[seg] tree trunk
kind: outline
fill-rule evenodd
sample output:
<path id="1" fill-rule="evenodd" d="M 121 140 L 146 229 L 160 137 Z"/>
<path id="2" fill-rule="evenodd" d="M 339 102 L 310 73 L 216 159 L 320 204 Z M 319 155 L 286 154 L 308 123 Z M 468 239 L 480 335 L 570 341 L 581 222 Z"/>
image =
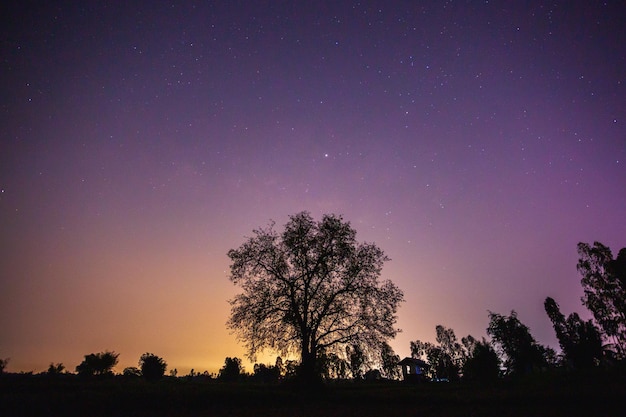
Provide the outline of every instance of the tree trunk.
<path id="1" fill-rule="evenodd" d="M 302 341 L 301 358 L 301 362 L 299 372 L 299 378 L 302 382 L 306 384 L 313 383 L 319 381 L 319 376 L 317 373 L 316 359 L 317 353 L 315 347 L 311 347 L 308 341 Z"/>

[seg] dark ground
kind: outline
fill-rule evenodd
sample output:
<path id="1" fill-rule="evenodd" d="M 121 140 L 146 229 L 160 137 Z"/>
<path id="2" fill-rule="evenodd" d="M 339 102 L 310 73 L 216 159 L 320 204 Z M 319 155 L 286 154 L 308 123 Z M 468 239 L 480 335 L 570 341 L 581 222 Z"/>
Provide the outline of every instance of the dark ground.
<path id="1" fill-rule="evenodd" d="M 85 380 L 72 376 L 51 377 L 26 375 L 4 375 L 0 377 L 0 416 L 137 416 L 329 416 L 493 416 L 626 416 L 626 376 L 621 370 L 608 373 L 595 372 L 584 374 L 559 373 L 537 376 L 517 381 L 501 381 L 490 388 L 458 383 L 426 383 L 419 385 L 386 382 L 368 383 L 337 383 L 315 388 L 284 385 L 226 384 L 213 381 L 191 381 L 184 378 L 169 378 L 153 383 L 138 379 L 126 379 L 119 377 Z"/>

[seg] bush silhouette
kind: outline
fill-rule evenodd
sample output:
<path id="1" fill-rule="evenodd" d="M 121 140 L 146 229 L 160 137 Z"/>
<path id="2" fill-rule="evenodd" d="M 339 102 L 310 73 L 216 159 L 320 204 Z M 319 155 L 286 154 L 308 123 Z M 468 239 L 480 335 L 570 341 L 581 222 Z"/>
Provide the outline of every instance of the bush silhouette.
<path id="1" fill-rule="evenodd" d="M 53 364 L 55 363 L 50 363 L 49 367 L 46 373 L 50 376 L 55 376 L 59 375 L 65 370 L 65 366 L 61 363 Z"/>
<path id="2" fill-rule="evenodd" d="M 163 359 L 158 356 L 151 353 L 144 353 L 140 358 L 139 362 L 139 366 L 141 370 L 141 374 L 148 380 L 156 380 L 161 379 L 164 375 L 167 367 L 167 363 Z"/>
<path id="3" fill-rule="evenodd" d="M 94 354 L 85 355 L 83 362 L 76 367 L 77 373 L 82 376 L 107 375 L 112 374 L 112 369 L 118 362 L 118 353 L 106 351 Z"/>
<path id="4" fill-rule="evenodd" d="M 136 367 L 125 367 L 123 371 L 123 375 L 126 377 L 141 377 L 142 375 L 142 373 L 140 369 Z"/>

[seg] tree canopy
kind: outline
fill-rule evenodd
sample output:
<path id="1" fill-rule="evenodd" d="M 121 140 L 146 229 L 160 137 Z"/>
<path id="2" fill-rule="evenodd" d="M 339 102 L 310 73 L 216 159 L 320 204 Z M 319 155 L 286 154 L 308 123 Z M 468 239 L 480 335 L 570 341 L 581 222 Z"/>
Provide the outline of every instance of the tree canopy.
<path id="1" fill-rule="evenodd" d="M 389 280 L 380 282 L 379 278 L 384 263 L 389 260 L 382 250 L 373 243 L 359 243 L 356 239 L 356 231 L 340 215 L 324 215 L 321 221 L 315 221 L 307 211 L 290 216 L 282 234 L 277 232 L 272 222 L 267 228 L 255 230 L 243 245 L 228 252 L 231 262 L 229 279 L 243 290 L 231 300 L 231 314 L 228 325 L 245 344 L 250 358 L 254 359 L 257 353 L 268 347 L 283 354 L 298 352 L 301 358 L 301 374 L 310 377 L 314 376 L 318 354 L 322 352 L 345 355 L 345 346 L 357 345 L 364 349 L 379 348 L 382 343 L 395 336 L 399 330 L 395 328 L 397 307 L 403 300 L 403 292 Z"/>
<path id="2" fill-rule="evenodd" d="M 228 382 L 235 382 L 244 374 L 244 370 L 241 359 L 236 357 L 226 357 L 225 360 L 224 366 L 220 369 L 218 375 L 218 379 Z"/>
<path id="3" fill-rule="evenodd" d="M 418 340 L 410 342 L 411 354 L 412 358 L 424 359 L 429 365 L 428 373 L 431 378 L 440 379 L 446 379 L 452 381 L 457 380 L 466 358 L 468 356 L 466 347 L 458 342 L 454 330 L 441 325 L 436 325 L 436 344 L 425 342 Z M 462 341 L 474 340 L 473 336 L 469 336 Z"/>
<path id="4" fill-rule="evenodd" d="M 602 357 L 602 340 L 601 335 L 598 329 L 591 320 L 585 321 L 581 319 L 577 313 L 571 313 L 567 318 L 562 314 L 558 305 L 554 299 L 547 297 L 544 303 L 545 310 L 552 323 L 566 362 L 571 366 L 577 369 L 592 367 L 600 361 Z"/>
<path id="5" fill-rule="evenodd" d="M 593 246 L 582 242 L 578 244 L 579 261 L 577 267 L 582 276 L 581 282 L 584 290 L 583 303 L 593 314 L 596 321 L 603 331 L 606 337 L 613 342 L 615 349 L 621 358 L 626 356 L 626 247 L 620 250 L 616 259 L 614 259 L 610 248 L 599 242 L 594 242 Z"/>
<path id="6" fill-rule="evenodd" d="M 520 375 L 529 373 L 536 369 L 540 369 L 547 366 L 550 358 L 553 354 L 552 350 L 541 345 L 537 342 L 531 334 L 529 328 L 519 320 L 515 311 L 511 311 L 510 316 L 504 316 L 493 312 L 489 312 L 490 322 L 486 332 L 492 337 L 493 342 L 506 357 L 504 364 L 509 374 L 514 375 Z"/>

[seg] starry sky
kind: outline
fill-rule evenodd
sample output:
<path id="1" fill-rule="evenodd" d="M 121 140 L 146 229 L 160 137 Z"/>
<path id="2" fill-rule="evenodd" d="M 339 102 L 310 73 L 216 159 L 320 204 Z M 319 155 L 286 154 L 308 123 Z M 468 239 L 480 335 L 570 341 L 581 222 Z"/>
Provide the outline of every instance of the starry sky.
<path id="1" fill-rule="evenodd" d="M 485 336 L 489 310 L 505 314 L 514 308 L 539 342 L 559 348 L 542 304 L 546 296 L 554 297 L 566 315 L 575 310 L 589 318 L 581 304 L 576 243 L 599 240 L 617 252 L 626 243 L 626 9 L 622 2 L 474 1 L 191 1 L 109 2 L 34 1 L 3 5 L 1 31 L 0 189 L 0 357 L 11 357 L 7 371 L 44 371 L 50 362 L 62 362 L 70 371 L 89 353 L 111 350 L 121 353 L 117 371 L 136 364 L 142 352 L 154 352 L 183 374 L 191 370 L 216 372 L 228 356 L 244 357 L 243 347 L 226 328 L 230 298 L 238 291 L 228 279 L 228 250 L 239 246 L 256 229 L 274 220 L 280 228 L 290 215 L 306 209 L 318 220 L 325 213 L 341 214 L 357 231 L 357 240 L 377 243 L 391 259 L 382 272 L 406 293 L 397 324 L 404 331 L 391 343 L 398 355 L 409 356 L 409 340 L 434 340 L 437 323 L 454 329 L 458 336 Z"/>

